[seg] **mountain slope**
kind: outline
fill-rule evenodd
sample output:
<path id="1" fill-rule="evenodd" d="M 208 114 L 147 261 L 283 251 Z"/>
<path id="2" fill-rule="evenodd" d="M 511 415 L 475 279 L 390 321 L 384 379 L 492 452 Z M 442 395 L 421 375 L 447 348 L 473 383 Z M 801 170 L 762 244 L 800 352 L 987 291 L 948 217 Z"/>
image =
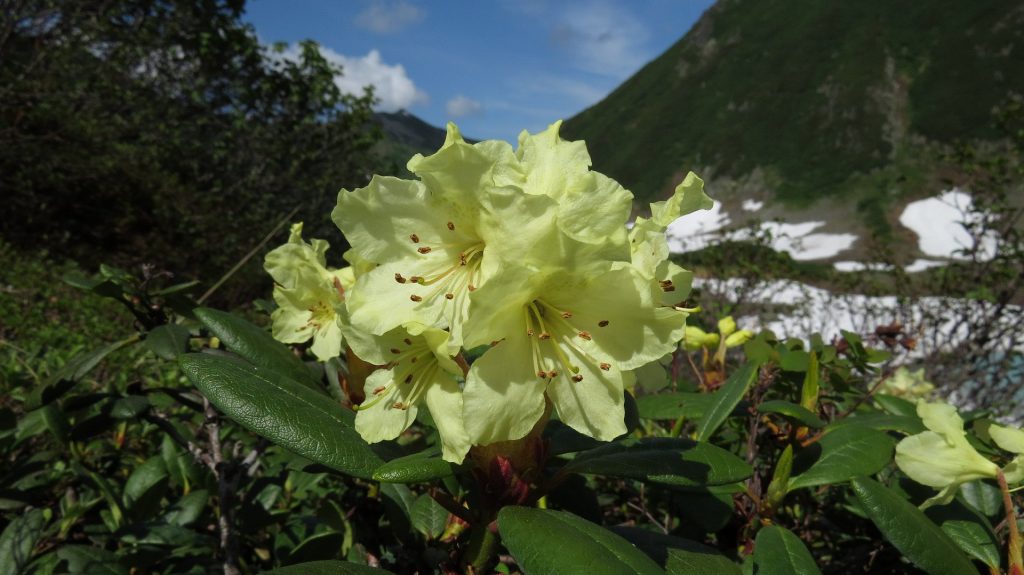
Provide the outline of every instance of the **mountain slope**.
<path id="1" fill-rule="evenodd" d="M 947 142 L 991 137 L 991 110 L 1013 94 L 1024 95 L 1024 2 L 1017 0 L 963 0 L 823 2 L 819 0 L 719 0 L 685 37 L 598 103 L 565 123 L 564 136 L 586 139 L 596 168 L 620 180 L 642 200 L 663 198 L 689 168 L 709 177 L 712 193 L 729 205 L 732 194 L 784 200 L 760 216 L 774 217 L 826 202 L 830 219 L 863 232 L 887 227 L 884 207 L 895 199 L 936 193 L 938 185 L 937 152 Z"/>

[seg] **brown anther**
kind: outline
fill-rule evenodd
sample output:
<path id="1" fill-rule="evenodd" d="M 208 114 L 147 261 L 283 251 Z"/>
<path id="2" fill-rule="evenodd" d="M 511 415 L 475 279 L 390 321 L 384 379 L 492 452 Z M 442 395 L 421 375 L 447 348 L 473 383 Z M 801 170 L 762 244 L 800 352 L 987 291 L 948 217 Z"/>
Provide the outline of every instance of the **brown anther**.
<path id="1" fill-rule="evenodd" d="M 593 340 L 591 336 L 588 332 L 584 331 L 580 331 L 578 334 L 579 337 L 583 339 L 588 341 Z"/>
<path id="2" fill-rule="evenodd" d="M 666 292 L 670 292 L 675 291 L 675 287 L 671 280 L 661 280 L 659 283 L 662 290 Z"/>
<path id="3" fill-rule="evenodd" d="M 416 362 L 418 358 L 415 356 L 414 356 L 410 359 L 410 363 L 416 363 Z"/>
<path id="4" fill-rule="evenodd" d="M 412 342 L 410 338 L 404 338 L 403 340 L 405 344 L 411 346 L 412 344 Z"/>
<path id="5" fill-rule="evenodd" d="M 469 284 L 467 289 L 471 292 L 475 291 L 477 288 L 473 284 Z"/>
<path id="6" fill-rule="evenodd" d="M 605 371 L 609 371 L 611 367 L 612 366 L 608 363 L 601 362 L 599 366 L 600 368 L 601 369 Z"/>
<path id="7" fill-rule="evenodd" d="M 494 340 L 490 342 L 490 347 L 493 347 L 499 344 L 500 342 L 500 340 Z"/>
<path id="8" fill-rule="evenodd" d="M 576 374 L 571 378 L 573 382 L 580 383 L 583 379 L 583 375 L 580 374 Z"/>
<path id="9" fill-rule="evenodd" d="M 414 302 L 421 302 L 423 298 L 417 295 L 413 294 L 414 295 L 410 295 L 410 300 Z"/>
<path id="10" fill-rule="evenodd" d="M 405 408 L 404 404 L 401 402 L 396 402 L 391 406 L 396 409 L 404 410 Z"/>
<path id="11" fill-rule="evenodd" d="M 531 327 L 527 331 L 527 335 L 531 337 L 533 336 L 535 332 L 534 331 Z"/>
<path id="12" fill-rule="evenodd" d="M 400 354 L 401 352 L 399 349 L 395 348 L 391 348 L 390 351 L 391 353 L 396 354 Z"/>
<path id="13" fill-rule="evenodd" d="M 374 395 L 378 395 L 384 391 L 386 390 L 386 386 L 382 386 L 375 388 L 372 393 Z"/>
<path id="14" fill-rule="evenodd" d="M 460 261 L 460 265 L 463 266 L 467 265 L 467 259 L 464 253 L 460 253 L 459 256 Z"/>
<path id="15" fill-rule="evenodd" d="M 408 280 L 399 273 L 395 273 L 395 281 L 401 284 L 405 284 Z"/>
<path id="16" fill-rule="evenodd" d="M 598 322 L 598 326 L 601 327 L 605 327 L 610 324 L 608 320 L 602 320 Z"/>
<path id="17" fill-rule="evenodd" d="M 544 331 L 539 334 L 538 338 L 542 340 L 547 340 L 551 338 L 551 336 L 548 332 Z"/>
<path id="18" fill-rule="evenodd" d="M 561 311 L 561 317 L 565 319 L 568 319 L 572 317 L 572 313 L 567 311 L 563 311 L 562 313 Z"/>
<path id="19" fill-rule="evenodd" d="M 410 374 L 409 375 L 408 374 L 404 380 L 404 383 L 408 384 L 409 383 L 412 381 L 414 375 Z"/>
<path id="20" fill-rule="evenodd" d="M 548 378 L 553 379 L 558 377 L 559 373 L 557 370 L 552 370 L 548 372 Z"/>
<path id="21" fill-rule="evenodd" d="M 445 296 L 446 299 L 451 300 L 454 298 L 454 294 L 452 293 L 446 293 Z"/>
<path id="22" fill-rule="evenodd" d="M 431 248 L 427 246 L 425 246 L 418 248 L 417 251 L 422 254 L 426 254 L 431 252 Z"/>
<path id="23" fill-rule="evenodd" d="M 413 275 L 415 276 L 410 276 L 409 280 L 413 283 L 422 283 L 423 278 L 421 276 L 417 276 Z"/>
<path id="24" fill-rule="evenodd" d="M 448 230 L 454 231 L 455 230 L 455 226 L 453 222 L 449 221 L 447 223 Z"/>
<path id="25" fill-rule="evenodd" d="M 546 371 L 540 370 L 536 372 L 538 377 L 542 379 L 546 379 L 547 377 L 547 373 L 545 372 Z"/>
<path id="26" fill-rule="evenodd" d="M 409 236 L 410 240 L 414 243 L 419 243 L 420 240 L 417 234 L 414 233 Z"/>

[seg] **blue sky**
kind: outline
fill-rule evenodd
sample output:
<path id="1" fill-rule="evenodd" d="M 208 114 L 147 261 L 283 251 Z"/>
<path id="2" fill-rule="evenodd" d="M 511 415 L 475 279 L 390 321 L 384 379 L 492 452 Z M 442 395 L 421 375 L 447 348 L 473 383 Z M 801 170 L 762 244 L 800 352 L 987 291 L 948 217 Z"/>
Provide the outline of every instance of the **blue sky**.
<path id="1" fill-rule="evenodd" d="M 468 137 L 514 139 L 522 128 L 538 131 L 557 119 L 567 118 L 599 101 L 619 84 L 682 37 L 713 0 L 568 0 L 471 1 L 375 0 L 249 0 L 246 17 L 263 41 L 292 43 L 309 38 L 321 44 L 324 55 L 345 67 L 346 75 L 338 81 L 343 90 L 356 91 L 365 83 L 375 83 L 383 111 L 404 108 L 436 126 L 441 126 L 453 119 Z"/>

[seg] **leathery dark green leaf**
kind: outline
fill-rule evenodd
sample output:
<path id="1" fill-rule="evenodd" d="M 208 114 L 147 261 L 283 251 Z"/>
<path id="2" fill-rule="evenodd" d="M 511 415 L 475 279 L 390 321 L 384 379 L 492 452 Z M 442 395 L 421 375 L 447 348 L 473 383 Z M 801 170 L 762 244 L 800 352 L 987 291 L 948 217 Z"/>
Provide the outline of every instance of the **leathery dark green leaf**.
<path id="1" fill-rule="evenodd" d="M 353 428 L 354 415 L 328 397 L 285 377 L 278 372 L 260 367 L 244 365 L 237 361 L 208 354 L 185 354 L 178 359 L 183 371 L 218 409 L 248 429 L 302 456 L 341 472 L 368 480 L 383 462 Z"/>
<path id="2" fill-rule="evenodd" d="M 817 455 L 813 462 L 798 475 L 791 477 L 788 490 L 791 491 L 799 488 L 846 482 L 854 477 L 873 474 L 879 471 L 892 461 L 894 442 L 886 433 L 874 429 L 852 425 L 848 425 L 833 429 L 829 429 L 821 439 L 803 450 L 794 463 L 794 468 L 800 468 L 802 461 L 809 457 L 812 452 Z"/>
<path id="3" fill-rule="evenodd" d="M 795 534 L 784 528 L 772 525 L 763 528 L 758 532 L 755 542 L 755 551 L 754 555 L 755 571 L 758 575 L 820 575 L 821 573 L 812 556 L 804 544 Z"/>
<path id="4" fill-rule="evenodd" d="M 288 347 L 275 340 L 268 332 L 233 314 L 209 308 L 197 308 L 194 315 L 232 351 L 255 365 L 277 371 L 298 382 L 305 383 L 312 381 L 311 372 L 300 359 L 296 357 Z"/>
<path id="5" fill-rule="evenodd" d="M 609 444 L 580 454 L 565 466 L 565 471 L 629 478 L 673 485 L 690 486 L 720 485 L 743 480 L 751 475 L 752 470 L 749 465 L 728 451 L 707 443 L 678 438 L 651 438 L 630 439 Z"/>
<path id="6" fill-rule="evenodd" d="M 512 506 L 502 508 L 498 516 L 498 527 L 503 542 L 524 572 L 530 575 L 560 575 L 568 573 L 585 573 L 589 575 L 654 575 L 665 573 L 655 562 L 623 538 L 597 525 L 566 512 Z"/>
<path id="7" fill-rule="evenodd" d="M 915 506 L 890 489 L 867 477 L 857 477 L 851 483 L 852 487 L 868 516 L 885 537 L 891 543 L 910 561 L 931 575 L 961 575 L 977 573 L 970 560 L 940 527 L 933 522 Z"/>
<path id="8" fill-rule="evenodd" d="M 389 461 L 380 466 L 373 474 L 373 480 L 388 483 L 414 483 L 430 481 L 454 475 L 457 466 L 440 458 L 436 450 L 424 451 Z"/>
<path id="9" fill-rule="evenodd" d="M 726 381 L 719 390 L 713 394 L 714 399 L 704 416 L 697 425 L 697 440 L 706 442 L 724 422 L 743 398 L 753 382 L 757 375 L 759 365 L 754 362 L 747 362 L 732 374 Z"/>
<path id="10" fill-rule="evenodd" d="M 739 565 L 715 549 L 693 541 L 635 527 L 614 527 L 612 531 L 628 540 L 665 568 L 667 575 L 741 575 L 742 571 Z"/>

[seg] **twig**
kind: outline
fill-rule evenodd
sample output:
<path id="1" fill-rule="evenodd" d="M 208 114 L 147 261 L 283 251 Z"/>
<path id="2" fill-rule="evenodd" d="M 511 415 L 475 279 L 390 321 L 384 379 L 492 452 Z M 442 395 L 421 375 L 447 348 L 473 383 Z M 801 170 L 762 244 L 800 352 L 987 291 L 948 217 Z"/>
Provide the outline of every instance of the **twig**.
<path id="1" fill-rule="evenodd" d="M 448 494 L 437 489 L 430 489 L 430 496 L 447 511 L 451 514 L 454 515 L 463 521 L 472 526 L 474 522 L 474 520 L 468 509 L 462 506 L 453 498 Z"/>
<path id="2" fill-rule="evenodd" d="M 254 256 L 260 251 L 260 250 L 299 210 L 300 206 L 296 206 L 293 210 L 286 215 L 263 239 L 226 273 L 197 300 L 197 303 L 202 304 L 218 289 Z"/>
<path id="3" fill-rule="evenodd" d="M 237 538 L 233 529 L 234 512 L 232 499 L 237 482 L 230 481 L 229 463 L 224 461 L 219 429 L 219 415 L 208 399 L 204 398 L 204 405 L 206 418 L 204 425 L 207 431 L 215 474 L 218 482 L 219 517 L 218 522 L 220 537 L 220 546 L 224 554 L 224 560 L 223 565 L 224 575 L 242 575 L 237 565 L 238 561 Z"/>
<path id="4" fill-rule="evenodd" d="M 166 433 L 177 443 L 188 451 L 196 461 L 205 466 L 215 473 L 216 473 L 215 463 L 208 453 L 204 452 L 202 448 L 182 436 L 174 426 L 168 420 L 157 414 L 153 413 L 148 413 L 143 416 L 145 420 L 158 426 Z"/>

